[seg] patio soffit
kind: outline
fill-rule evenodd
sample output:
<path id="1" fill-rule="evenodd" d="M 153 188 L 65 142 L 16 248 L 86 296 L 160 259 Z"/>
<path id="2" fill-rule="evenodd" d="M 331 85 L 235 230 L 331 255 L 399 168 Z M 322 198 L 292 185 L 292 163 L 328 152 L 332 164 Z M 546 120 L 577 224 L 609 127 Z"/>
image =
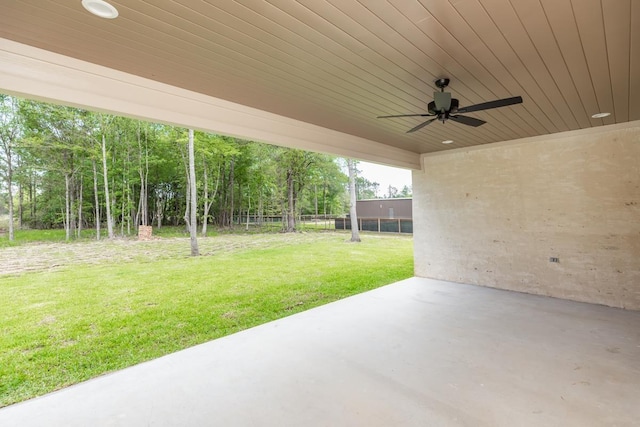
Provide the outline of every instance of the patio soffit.
<path id="1" fill-rule="evenodd" d="M 287 126 L 318 134 L 302 147 L 415 168 L 420 154 L 640 120 L 640 3 L 636 0 L 449 0 L 399 0 L 377 1 L 336 0 L 204 1 L 136 0 L 110 1 L 120 11 L 117 19 L 101 19 L 86 12 L 80 1 L 26 0 L 0 2 L 0 51 L 5 65 L 0 67 L 0 90 L 80 105 L 91 104 L 44 87 L 56 83 L 57 77 L 42 77 L 43 71 L 54 73 L 77 72 L 76 81 L 100 75 L 137 85 L 160 93 L 174 90 L 174 95 L 250 115 L 233 119 L 246 124 L 251 116 L 265 121 L 279 120 Z M 476 128 L 453 122 L 436 122 L 416 132 L 405 133 L 426 118 L 418 117 L 378 119 L 379 115 L 426 113 L 437 77 L 451 78 L 448 90 L 464 106 L 514 96 L 523 96 L 523 104 L 467 114 L 488 122 Z M 259 134 L 271 128 L 258 122 L 255 139 L 271 142 L 288 129 L 272 129 L 274 135 Z M 226 119 L 227 128 L 218 123 L 206 123 L 204 112 L 199 128 L 237 134 Z M 42 88 L 24 89 L 18 80 L 18 71 L 25 78 L 42 79 Z M 184 120 L 152 117 L 140 106 L 140 117 L 192 125 Z M 107 110 L 122 110 L 115 103 L 86 106 Z M 591 118 L 601 112 L 612 113 L 606 118 Z M 225 115 L 214 108 L 210 114 Z M 96 66 L 81 66 L 79 60 Z M 304 134 L 292 136 L 306 141 Z M 292 139 L 283 145 L 297 145 Z"/>

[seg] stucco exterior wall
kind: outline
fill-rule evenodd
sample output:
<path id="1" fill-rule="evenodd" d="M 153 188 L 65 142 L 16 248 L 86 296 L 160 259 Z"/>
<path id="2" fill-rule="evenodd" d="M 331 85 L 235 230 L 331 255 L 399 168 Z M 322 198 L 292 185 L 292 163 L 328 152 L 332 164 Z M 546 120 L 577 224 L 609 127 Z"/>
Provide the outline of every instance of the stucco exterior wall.
<path id="1" fill-rule="evenodd" d="M 415 273 L 419 276 L 506 289 L 631 309 L 640 310 L 640 125 L 634 127 L 609 127 L 590 133 L 584 131 L 554 135 L 529 141 L 496 144 L 479 149 L 459 150 L 423 157 L 423 171 L 413 172 Z M 550 262 L 551 257 L 559 258 L 559 263 Z"/>

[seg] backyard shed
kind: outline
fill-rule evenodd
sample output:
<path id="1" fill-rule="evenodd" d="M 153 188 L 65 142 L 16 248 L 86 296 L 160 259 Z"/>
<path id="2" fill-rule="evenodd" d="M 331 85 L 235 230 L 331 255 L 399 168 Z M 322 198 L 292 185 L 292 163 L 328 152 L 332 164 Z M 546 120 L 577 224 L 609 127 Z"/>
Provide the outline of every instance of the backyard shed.
<path id="1" fill-rule="evenodd" d="M 392 199 L 381 199 L 359 200 L 356 202 L 356 206 L 358 218 L 358 228 L 363 231 L 402 233 L 413 233 L 412 204 L 412 198 L 396 198 Z M 351 220 L 347 215 L 347 218 L 335 218 L 335 228 L 338 230 L 351 230 Z"/>
<path id="2" fill-rule="evenodd" d="M 359 217 L 368 218 L 375 218 L 396 219 L 394 218 L 408 219 L 412 218 L 412 198 L 394 198 L 392 199 L 378 199 L 358 200 L 356 203 L 357 212 Z"/>

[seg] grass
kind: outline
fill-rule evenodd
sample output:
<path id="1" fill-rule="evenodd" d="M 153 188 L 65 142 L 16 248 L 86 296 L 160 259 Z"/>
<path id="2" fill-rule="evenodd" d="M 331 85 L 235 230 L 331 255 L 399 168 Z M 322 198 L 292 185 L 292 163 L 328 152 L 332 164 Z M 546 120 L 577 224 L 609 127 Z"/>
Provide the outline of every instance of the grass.
<path id="1" fill-rule="evenodd" d="M 5 229 L 5 233 L 0 235 L 0 249 L 8 247 L 14 247 L 36 242 L 63 243 L 68 243 L 82 241 L 87 242 L 95 239 L 95 229 L 83 229 L 80 238 L 73 237 L 69 242 L 65 242 L 65 229 L 49 229 L 45 230 L 35 229 L 19 229 L 16 227 L 14 231 L 14 241 L 9 241 L 6 225 L 7 221 L 0 218 L 0 229 Z M 219 230 L 214 226 L 210 224 L 207 234 L 208 237 L 213 237 L 219 234 L 236 234 L 240 233 L 255 234 L 259 234 L 267 232 L 278 232 L 282 230 L 282 223 L 276 222 L 267 222 L 260 226 L 251 223 L 247 231 L 244 224 L 239 225 L 235 224 L 234 229 L 224 230 Z M 298 230 L 303 232 L 324 231 L 334 231 L 334 221 L 308 221 L 296 223 Z M 189 235 L 184 226 L 164 226 L 160 228 L 153 227 L 153 236 L 166 238 L 177 237 L 188 237 Z M 106 239 L 107 233 L 105 228 L 101 228 L 101 236 Z M 115 234 L 120 237 L 120 227 L 117 227 Z"/>
<path id="2" fill-rule="evenodd" d="M 35 242 L 63 242 L 65 239 L 65 232 L 63 229 L 43 230 L 22 230 L 14 229 L 14 241 L 9 241 L 8 234 L 0 235 L 0 249 L 5 247 L 18 246 Z"/>
<path id="3" fill-rule="evenodd" d="M 65 240 L 65 229 L 20 229 L 16 228 L 14 231 L 14 241 L 9 241 L 8 234 L 0 235 L 0 249 L 6 247 L 14 247 L 37 242 L 60 243 L 70 243 L 94 241 L 96 233 L 94 229 L 83 229 L 80 238 L 73 237 L 69 242 Z M 160 229 L 154 228 L 153 232 L 155 236 L 164 237 L 184 237 L 189 235 L 184 226 L 180 227 L 175 227 L 165 226 Z M 107 238 L 107 232 L 105 228 L 101 229 L 101 238 Z M 216 232 L 213 226 L 208 233 L 209 236 L 215 236 Z M 120 227 L 116 230 L 116 235 L 120 235 Z"/>
<path id="4" fill-rule="evenodd" d="M 182 254 L 188 253 L 188 239 L 180 238 L 127 244 L 114 242 L 81 243 L 57 246 L 61 254 L 48 256 L 68 259 L 69 263 L 52 270 L 36 265 L 35 272 L 0 275 L 0 407 L 43 394 L 103 374 L 323 304 L 413 276 L 412 240 L 409 236 L 386 235 L 365 235 L 361 244 L 347 243 L 348 233 L 319 233 L 230 236 L 200 239 L 201 247 L 206 256 L 191 258 Z M 10 252 L 23 248 L 6 248 L 0 251 L 0 264 Z M 90 251 L 91 263 L 78 255 Z M 37 257 L 44 251 L 38 247 Z M 46 247 L 49 252 L 57 247 Z"/>

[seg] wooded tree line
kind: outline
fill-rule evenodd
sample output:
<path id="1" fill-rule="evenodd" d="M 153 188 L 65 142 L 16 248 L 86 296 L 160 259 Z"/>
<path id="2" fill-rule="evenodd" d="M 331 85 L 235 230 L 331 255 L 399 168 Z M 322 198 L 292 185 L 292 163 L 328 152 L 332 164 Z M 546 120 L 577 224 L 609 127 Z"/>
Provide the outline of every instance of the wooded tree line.
<path id="1" fill-rule="evenodd" d="M 412 197 L 412 191 L 411 187 L 406 185 L 399 189 L 391 185 L 386 188 L 381 188 L 379 183 L 370 181 L 361 176 L 355 176 L 355 186 L 357 198 L 358 200 L 382 198 L 408 198 Z"/>
<path id="2" fill-rule="evenodd" d="M 103 228 L 110 237 L 135 233 L 139 225 L 188 225 L 190 214 L 190 194 L 188 146 L 188 130 L 169 125 L 157 124 L 79 109 L 0 95 L 0 212 L 4 206 L 18 227 L 41 228 L 65 228 L 67 239 L 78 237 L 88 229 L 93 229 L 99 239 Z M 206 235 L 208 226 L 227 227 L 251 222 L 260 224 L 269 219 L 281 219 L 284 231 L 295 231 L 299 215 L 342 215 L 349 210 L 348 179 L 342 169 L 345 161 L 325 155 L 200 132 L 194 132 L 194 153 L 197 200 L 196 215 L 200 233 Z M 361 177 L 356 177 L 356 189 L 359 199 L 376 197 L 380 186 Z M 407 195 L 390 187 L 389 193 L 393 198 Z"/>

